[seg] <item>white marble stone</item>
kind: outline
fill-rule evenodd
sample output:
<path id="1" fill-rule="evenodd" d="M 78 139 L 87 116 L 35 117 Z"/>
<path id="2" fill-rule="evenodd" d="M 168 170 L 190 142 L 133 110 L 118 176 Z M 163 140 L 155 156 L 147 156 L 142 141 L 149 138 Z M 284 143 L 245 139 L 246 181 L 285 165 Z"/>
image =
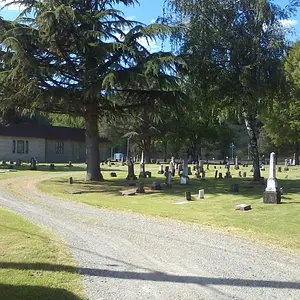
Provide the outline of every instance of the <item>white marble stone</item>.
<path id="1" fill-rule="evenodd" d="M 270 155 L 270 160 L 269 173 L 269 177 L 267 181 L 267 186 L 265 190 L 266 191 L 276 192 L 278 189 L 278 185 L 276 177 L 276 169 L 275 158 L 275 154 L 273 151 Z"/>

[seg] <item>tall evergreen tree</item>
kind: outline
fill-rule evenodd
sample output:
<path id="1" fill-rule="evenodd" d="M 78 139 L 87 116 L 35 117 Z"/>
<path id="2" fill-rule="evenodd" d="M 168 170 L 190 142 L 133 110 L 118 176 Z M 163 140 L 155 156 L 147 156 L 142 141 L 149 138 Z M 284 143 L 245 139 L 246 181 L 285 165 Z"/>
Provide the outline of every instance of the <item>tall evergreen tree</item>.
<path id="1" fill-rule="evenodd" d="M 174 75 L 174 71 L 179 61 L 169 53 L 150 53 L 141 43 L 141 39 L 152 39 L 169 33 L 170 29 L 157 23 L 148 26 L 124 19 L 122 12 L 113 8 L 117 4 L 123 4 L 127 6 L 136 4 L 137 0 L 48 0 L 44 1 L 30 0 L 11 1 L 27 7 L 15 22 L 0 20 L 0 44 L 2 48 L 0 60 L 5 66 L 5 70 L 0 73 L 0 84 L 1 88 L 0 105 L 2 109 L 18 106 L 55 113 L 61 113 L 84 117 L 86 130 L 87 180 L 98 180 L 102 179 L 100 168 L 98 140 L 98 116 L 106 110 L 115 111 L 146 105 L 154 100 L 173 101 L 178 94 L 176 86 L 177 79 Z"/>

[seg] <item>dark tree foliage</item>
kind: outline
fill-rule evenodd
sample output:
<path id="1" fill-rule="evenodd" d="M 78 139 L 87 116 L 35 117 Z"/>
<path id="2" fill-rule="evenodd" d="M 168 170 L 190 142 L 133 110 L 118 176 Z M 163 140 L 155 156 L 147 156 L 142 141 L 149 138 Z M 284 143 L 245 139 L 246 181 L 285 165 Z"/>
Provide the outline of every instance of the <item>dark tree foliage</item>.
<path id="1" fill-rule="evenodd" d="M 154 101 L 173 102 L 180 93 L 177 88 L 176 67 L 181 66 L 181 62 L 173 55 L 164 52 L 150 53 L 141 43 L 141 39 L 153 39 L 170 33 L 170 28 L 159 24 L 145 26 L 140 23 L 126 20 L 121 12 L 113 8 L 116 4 L 133 5 L 138 2 L 134 0 L 49 0 L 45 1 L 23 0 L 11 2 L 25 5 L 27 8 L 14 23 L 0 19 L 0 72 L 0 106 L 3 111 L 14 106 L 54 113 L 60 113 L 83 117 L 85 121 L 86 134 L 87 180 L 100 180 L 102 176 L 100 170 L 98 139 L 98 118 L 105 111 L 115 111 L 148 105 Z"/>

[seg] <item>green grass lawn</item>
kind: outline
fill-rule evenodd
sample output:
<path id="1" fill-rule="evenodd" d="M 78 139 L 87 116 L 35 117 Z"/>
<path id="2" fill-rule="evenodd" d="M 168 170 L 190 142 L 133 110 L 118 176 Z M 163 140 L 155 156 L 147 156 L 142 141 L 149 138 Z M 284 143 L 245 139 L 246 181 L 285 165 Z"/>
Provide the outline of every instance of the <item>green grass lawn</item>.
<path id="1" fill-rule="evenodd" d="M 75 264 L 71 256 L 57 237 L 50 233 L 26 221 L 22 218 L 15 214 L 2 209 L 0 209 L 0 298 L 7 300 L 30 300 L 45 299 L 66 300 L 83 299 L 82 285 L 80 276 L 76 272 Z"/>
<path id="2" fill-rule="evenodd" d="M 84 173 L 74 173 L 74 185 L 67 184 L 67 177 L 55 178 L 41 182 L 38 187 L 44 192 L 59 197 L 88 204 L 101 208 L 128 211 L 151 216 L 165 217 L 182 221 L 200 224 L 220 229 L 225 232 L 269 243 L 277 244 L 287 248 L 300 250 L 300 181 L 297 177 L 300 172 L 300 167 L 291 167 L 288 172 L 277 173 L 279 180 L 279 186 L 283 187 L 284 193 L 281 205 L 262 204 L 262 197 L 265 186 L 251 181 L 250 167 L 246 168 L 240 167 L 242 172 L 246 171 L 248 178 L 238 178 L 238 170 L 232 170 L 233 179 L 214 180 L 215 169 L 212 165 L 207 173 L 207 180 L 191 179 L 189 185 L 183 186 L 179 184 L 179 177 L 175 178 L 172 188 L 166 188 L 159 192 L 152 192 L 131 196 L 121 196 L 120 190 L 133 189 L 125 179 L 127 173 L 126 168 L 113 166 L 109 169 L 106 165 L 102 172 L 106 181 L 98 183 L 84 182 Z M 184 200 L 184 191 L 191 191 L 193 196 L 197 199 L 198 189 L 205 189 L 205 200 L 193 201 L 183 205 L 174 204 Z M 152 171 L 153 179 L 143 179 L 146 189 L 150 189 L 152 181 L 158 180 L 164 183 L 165 179 L 163 175 L 157 175 L 158 165 L 149 165 L 145 168 Z M 235 211 L 234 206 L 242 203 L 250 204 L 253 209 L 247 212 Z M 230 188 L 233 183 L 239 184 L 240 192 L 231 194 Z M 117 171 L 118 178 L 109 177 L 109 171 Z M 217 170 L 225 172 L 224 166 L 217 166 Z M 262 172 L 262 176 L 268 178 L 268 170 Z M 75 191 L 81 192 L 81 194 L 70 194 Z M 138 169 L 136 165 L 136 175 Z"/>

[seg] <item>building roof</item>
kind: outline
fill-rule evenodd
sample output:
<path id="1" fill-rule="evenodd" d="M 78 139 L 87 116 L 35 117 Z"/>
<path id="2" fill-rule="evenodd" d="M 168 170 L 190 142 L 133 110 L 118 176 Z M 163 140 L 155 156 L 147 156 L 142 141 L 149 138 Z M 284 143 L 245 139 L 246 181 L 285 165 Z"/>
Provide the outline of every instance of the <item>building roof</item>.
<path id="1" fill-rule="evenodd" d="M 29 122 L 21 122 L 19 123 L 15 123 L 7 125 L 0 125 L 0 136 L 9 136 L 27 138 L 43 138 L 53 140 L 69 140 L 80 141 L 85 142 L 85 129 L 52 126 L 41 124 Z M 100 141 L 105 141 L 107 140 L 101 137 Z"/>

